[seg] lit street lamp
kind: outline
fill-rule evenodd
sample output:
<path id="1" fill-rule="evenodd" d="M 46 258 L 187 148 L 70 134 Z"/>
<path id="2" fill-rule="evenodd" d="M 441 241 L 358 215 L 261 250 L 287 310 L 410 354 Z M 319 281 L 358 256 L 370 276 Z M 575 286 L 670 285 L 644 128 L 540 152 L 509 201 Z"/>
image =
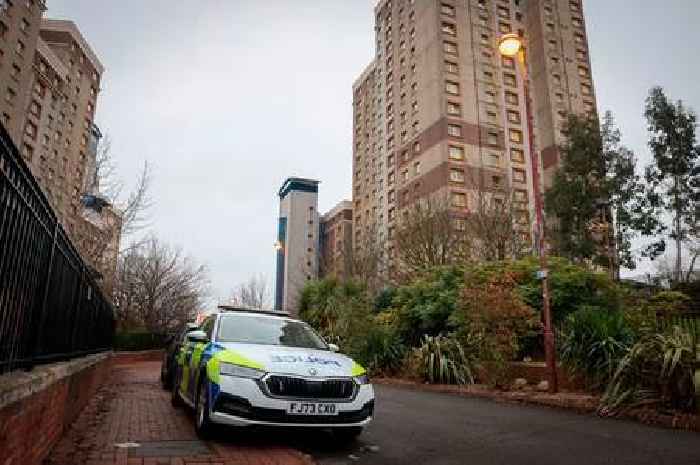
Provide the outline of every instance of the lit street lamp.
<path id="1" fill-rule="evenodd" d="M 501 55 L 515 59 L 520 62 L 524 87 L 529 150 L 532 173 L 533 193 L 535 201 L 536 225 L 536 244 L 540 261 L 540 268 L 538 276 L 542 283 L 545 357 L 549 378 L 549 392 L 553 393 L 558 391 L 554 332 L 553 334 L 548 283 L 548 268 L 545 244 L 544 205 L 540 184 L 540 177 L 539 160 L 534 147 L 533 119 L 525 49 L 522 38 L 517 34 L 504 34 L 500 39 L 498 48 Z"/>

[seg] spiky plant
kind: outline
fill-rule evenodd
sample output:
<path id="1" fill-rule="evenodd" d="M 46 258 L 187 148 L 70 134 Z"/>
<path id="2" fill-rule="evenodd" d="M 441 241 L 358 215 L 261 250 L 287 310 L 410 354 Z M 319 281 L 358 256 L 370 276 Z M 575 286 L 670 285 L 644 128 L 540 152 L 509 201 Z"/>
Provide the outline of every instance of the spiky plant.
<path id="1" fill-rule="evenodd" d="M 689 332 L 678 326 L 674 326 L 666 332 L 646 335 L 630 348 L 628 352 L 621 360 L 601 400 L 599 412 L 605 415 L 614 414 L 625 408 L 646 405 L 666 406 L 677 409 L 692 411 L 695 403 L 693 379 L 696 347 L 694 336 Z"/>
<path id="2" fill-rule="evenodd" d="M 426 382 L 440 384 L 474 384 L 474 358 L 467 353 L 457 339 L 453 336 L 439 336 L 425 336 L 421 346 L 415 349 L 413 354 L 419 373 Z"/>

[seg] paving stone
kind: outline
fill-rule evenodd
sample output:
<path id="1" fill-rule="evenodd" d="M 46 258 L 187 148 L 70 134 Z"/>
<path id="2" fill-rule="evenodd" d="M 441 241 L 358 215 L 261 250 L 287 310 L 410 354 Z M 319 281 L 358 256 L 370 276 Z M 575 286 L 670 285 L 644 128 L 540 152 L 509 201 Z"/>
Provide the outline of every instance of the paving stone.
<path id="1" fill-rule="evenodd" d="M 193 465 L 199 463 L 210 465 L 218 464 L 277 465 L 310 465 L 309 459 L 298 451 L 278 444 L 241 445 L 223 440 L 204 443 L 195 435 L 192 416 L 186 409 L 174 409 L 170 403 L 170 393 L 161 389 L 159 381 L 160 363 L 151 361 L 134 361 L 115 366 L 109 381 L 100 389 L 48 457 L 43 465 Z"/>

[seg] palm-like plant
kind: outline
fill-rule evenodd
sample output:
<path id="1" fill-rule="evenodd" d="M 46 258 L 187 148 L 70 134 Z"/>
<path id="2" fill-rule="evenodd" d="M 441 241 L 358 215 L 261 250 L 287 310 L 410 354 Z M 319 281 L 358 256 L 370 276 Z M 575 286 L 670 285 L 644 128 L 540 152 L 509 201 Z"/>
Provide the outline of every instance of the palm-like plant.
<path id="1" fill-rule="evenodd" d="M 587 379 L 592 382 L 594 388 L 604 385 L 612 378 L 618 363 L 633 343 L 634 335 L 622 314 L 616 311 L 609 311 L 591 307 L 582 309 L 569 315 L 566 319 L 560 332 L 560 359 L 572 372 L 586 375 Z"/>
<path id="2" fill-rule="evenodd" d="M 678 326 L 674 326 L 668 332 L 647 335 L 634 344 L 620 362 L 601 400 L 600 414 L 613 414 L 625 407 L 630 407 L 653 404 L 660 404 L 684 410 L 692 410 L 695 402 L 694 393 L 693 372 L 695 360 L 695 341 L 692 334 Z"/>
<path id="3" fill-rule="evenodd" d="M 413 355 L 417 364 L 418 370 L 424 380 L 430 383 L 449 384 L 474 384 L 474 358 L 468 354 L 458 340 L 453 336 L 439 336 L 424 336 L 422 345 L 414 350 Z"/>

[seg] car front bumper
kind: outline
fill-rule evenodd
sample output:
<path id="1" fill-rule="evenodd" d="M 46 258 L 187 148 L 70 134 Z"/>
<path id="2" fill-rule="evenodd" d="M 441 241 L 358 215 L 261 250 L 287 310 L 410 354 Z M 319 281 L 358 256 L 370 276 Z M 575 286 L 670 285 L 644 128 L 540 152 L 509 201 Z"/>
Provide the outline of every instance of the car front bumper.
<path id="1" fill-rule="evenodd" d="M 372 419 L 374 408 L 374 393 L 371 385 L 361 385 L 351 400 L 336 401 L 323 399 L 302 399 L 294 400 L 277 398 L 266 395 L 261 389 L 256 381 L 250 379 L 222 376 L 221 383 L 210 416 L 212 422 L 236 426 L 256 426 L 313 427 L 327 428 L 332 427 L 355 427 L 367 425 Z M 336 415 L 291 415 L 286 412 L 290 402 L 328 402 L 336 405 Z"/>

